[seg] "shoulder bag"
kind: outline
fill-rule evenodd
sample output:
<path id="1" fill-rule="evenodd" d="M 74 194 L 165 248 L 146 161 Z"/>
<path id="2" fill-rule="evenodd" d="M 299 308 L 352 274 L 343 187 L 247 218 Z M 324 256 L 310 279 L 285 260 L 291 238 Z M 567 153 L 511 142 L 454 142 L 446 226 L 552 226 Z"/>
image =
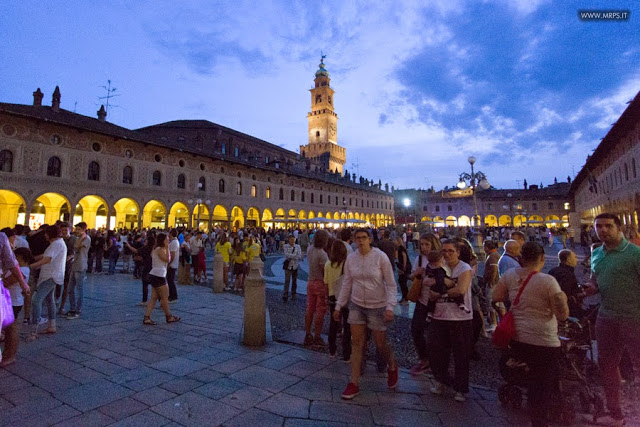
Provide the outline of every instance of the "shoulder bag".
<path id="1" fill-rule="evenodd" d="M 508 348 L 516 333 L 513 311 L 519 302 L 522 293 L 532 276 L 538 272 L 532 271 L 528 276 L 521 286 L 517 295 L 514 300 L 510 311 L 505 314 L 500 321 L 492 335 L 492 344 L 498 348 L 503 349 Z"/>
<path id="2" fill-rule="evenodd" d="M 410 288 L 407 295 L 407 299 L 412 302 L 417 302 L 419 297 L 420 297 L 422 285 L 422 277 L 414 277 Z M 420 253 L 418 256 L 418 268 L 421 268 L 422 256 Z M 408 256 L 407 259 L 408 261 Z"/>
<path id="3" fill-rule="evenodd" d="M 2 279 L 0 277 L 0 324 L 1 328 L 5 328 L 11 325 L 15 321 L 13 310 L 11 296 L 8 289 L 4 287 Z"/>

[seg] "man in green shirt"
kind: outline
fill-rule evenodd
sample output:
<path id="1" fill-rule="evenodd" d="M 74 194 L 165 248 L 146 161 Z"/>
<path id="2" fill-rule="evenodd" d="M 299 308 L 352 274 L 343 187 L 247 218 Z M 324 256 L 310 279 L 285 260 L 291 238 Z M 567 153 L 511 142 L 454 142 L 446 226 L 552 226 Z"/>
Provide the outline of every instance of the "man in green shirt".
<path id="1" fill-rule="evenodd" d="M 628 242 L 622 234 L 620 219 L 612 214 L 604 213 L 595 217 L 595 230 L 603 245 L 594 250 L 591 257 L 592 283 L 586 290 L 586 294 L 601 293 L 601 305 L 596 326 L 596 335 L 598 347 L 598 356 L 609 413 L 617 425 L 625 425 L 620 403 L 620 378 L 619 365 L 622 352 L 626 345 L 631 356 L 638 362 L 640 353 L 640 297 L 640 248 Z"/>

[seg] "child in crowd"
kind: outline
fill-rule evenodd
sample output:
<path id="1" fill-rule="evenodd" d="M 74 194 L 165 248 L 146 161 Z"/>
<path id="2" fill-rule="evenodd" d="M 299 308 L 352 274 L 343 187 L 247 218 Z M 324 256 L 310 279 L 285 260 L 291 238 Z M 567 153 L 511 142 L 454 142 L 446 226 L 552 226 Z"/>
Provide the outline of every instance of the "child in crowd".
<path id="1" fill-rule="evenodd" d="M 444 264 L 444 259 L 441 252 L 433 250 L 427 256 L 428 262 L 425 275 L 426 277 L 435 279 L 435 284 L 431 288 L 432 291 L 440 294 L 445 294 L 448 288 L 447 283 L 448 282 L 453 285 L 453 281 L 447 277 L 447 273 L 443 266 Z M 427 322 L 431 322 L 437 301 L 430 300 L 427 305 Z M 458 304 L 459 309 L 470 313 L 470 311 L 464 304 L 464 297 L 462 296 L 451 298 L 451 300 Z"/>
<path id="2" fill-rule="evenodd" d="M 13 310 L 16 321 L 4 330 L 5 334 L 5 346 L 0 367 L 7 366 L 14 363 L 20 339 L 20 334 L 19 324 L 17 320 L 18 316 L 22 309 L 24 304 L 24 299 L 23 294 L 26 289 L 21 289 L 18 280 L 10 274 L 4 278 L 4 282 L 11 295 Z M 19 247 L 14 252 L 15 256 L 26 283 L 30 276 L 30 270 L 29 266 L 33 261 L 32 253 L 28 247 Z"/>

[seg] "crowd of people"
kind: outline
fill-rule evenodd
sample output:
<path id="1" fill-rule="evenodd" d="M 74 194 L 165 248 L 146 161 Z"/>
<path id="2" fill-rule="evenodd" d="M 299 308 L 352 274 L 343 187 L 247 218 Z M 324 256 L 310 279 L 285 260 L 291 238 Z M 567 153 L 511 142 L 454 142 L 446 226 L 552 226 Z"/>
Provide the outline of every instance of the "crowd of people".
<path id="1" fill-rule="evenodd" d="M 573 250 L 578 242 L 561 229 L 551 231 L 532 227 L 473 230 L 461 226 L 421 233 L 416 229 L 399 229 L 267 230 L 254 227 L 231 232 L 217 227 L 208 233 L 198 230 L 174 229 L 169 230 L 109 231 L 88 230 L 84 221 L 73 226 L 63 221 L 31 231 L 20 225 L 0 231 L 1 278 L 11 297 L 13 318 L 17 319 L 23 308 L 28 329 L 27 342 L 37 339 L 39 333 L 56 334 L 56 318 L 75 319 L 83 315 L 83 286 L 87 274 L 101 273 L 105 257 L 108 261 L 107 274 L 115 274 L 119 260 L 124 271 L 142 283 L 143 325 L 156 325 L 150 314 L 159 300 L 168 324 L 180 321 L 169 309 L 179 299 L 176 284 L 207 283 L 206 248 L 222 254 L 225 291 L 241 294 L 252 258 L 275 254 L 283 257 L 283 302 L 296 299 L 298 272 L 304 259 L 308 265 L 304 346 L 328 348 L 331 359 L 340 356 L 351 364 L 351 377 L 341 397 L 353 400 L 359 393 L 366 342 L 374 342 L 379 365 L 387 370 L 388 388 L 397 388 L 398 366 L 386 332 L 394 317 L 394 306 L 416 302 L 410 329 L 418 360 L 409 373 L 418 376 L 430 369 L 435 379 L 430 392 L 441 396 L 451 386 L 455 401 L 464 402 L 469 391 L 470 360 L 478 355 L 473 348 L 480 337 L 490 334 L 509 310 L 513 315 L 517 331 L 509 350 L 536 373 L 527 393 L 533 425 L 547 425 L 550 401 L 559 384 L 559 354 L 558 323 L 570 316 L 580 316 L 582 295 L 600 292 L 602 303 L 596 327 L 600 365 L 609 413 L 617 422 L 621 422 L 619 361 L 625 348 L 635 359 L 640 352 L 640 339 L 636 329 L 640 324 L 640 304 L 637 297 L 640 284 L 640 250 L 637 234 L 631 229 L 627 240 L 615 215 L 599 214 L 592 229 L 583 228 L 579 243 L 590 251 L 591 282 L 579 284 L 574 271 L 579 259 Z M 17 320 L 3 328 L 5 342 L 1 367 L 14 362 L 20 338 Z M 545 275 L 545 244 L 557 250 L 559 265 Z M 477 233 L 484 237 L 482 262 L 471 243 Z M 322 337 L 325 315 L 329 313 L 328 344 Z M 478 274 L 478 266 L 484 262 L 483 274 Z M 453 375 L 448 371 L 453 356 Z"/>

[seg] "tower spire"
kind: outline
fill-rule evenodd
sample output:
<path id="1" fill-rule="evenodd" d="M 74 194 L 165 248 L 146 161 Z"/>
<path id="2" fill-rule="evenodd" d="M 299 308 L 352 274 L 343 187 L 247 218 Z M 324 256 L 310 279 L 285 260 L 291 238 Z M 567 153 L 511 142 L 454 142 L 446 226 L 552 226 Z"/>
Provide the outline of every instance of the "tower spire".
<path id="1" fill-rule="evenodd" d="M 329 73 L 326 69 L 324 61 L 326 55 L 321 51 L 321 60 L 315 75 L 314 86 L 311 90 L 311 110 L 308 114 L 308 144 L 300 147 L 300 154 L 322 163 L 326 171 L 343 173 L 343 167 L 346 162 L 346 150 L 337 144 L 337 123 L 338 117 L 334 110 L 334 91 L 331 87 Z"/>

